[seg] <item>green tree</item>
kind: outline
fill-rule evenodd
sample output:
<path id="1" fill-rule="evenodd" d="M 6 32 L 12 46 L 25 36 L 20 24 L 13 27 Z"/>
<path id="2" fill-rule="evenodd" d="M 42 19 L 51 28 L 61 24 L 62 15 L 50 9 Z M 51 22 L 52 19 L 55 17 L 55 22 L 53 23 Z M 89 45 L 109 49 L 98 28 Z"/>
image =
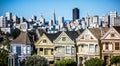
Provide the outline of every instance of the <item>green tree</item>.
<path id="1" fill-rule="evenodd" d="M 120 66 L 119 64 L 120 62 L 120 56 L 113 56 L 110 60 L 111 65 L 114 64 L 117 66 Z"/>
<path id="2" fill-rule="evenodd" d="M 77 66 L 77 63 L 72 59 L 63 59 L 61 60 L 57 60 L 55 63 L 56 66 Z"/>
<path id="3" fill-rule="evenodd" d="M 0 49 L 0 66 L 8 66 L 8 54 L 9 52 L 3 49 Z"/>
<path id="4" fill-rule="evenodd" d="M 17 28 L 15 28 L 11 34 L 12 35 L 14 39 L 18 37 L 19 36 L 21 31 Z"/>
<path id="5" fill-rule="evenodd" d="M 23 60 L 25 61 L 21 63 L 25 63 L 25 66 L 48 66 L 47 62 L 48 62 L 46 58 L 36 55 L 34 55 L 29 57 L 25 60 Z"/>
<path id="6" fill-rule="evenodd" d="M 92 58 L 90 59 L 85 62 L 85 66 L 103 66 L 104 62 L 104 60 L 97 58 Z"/>

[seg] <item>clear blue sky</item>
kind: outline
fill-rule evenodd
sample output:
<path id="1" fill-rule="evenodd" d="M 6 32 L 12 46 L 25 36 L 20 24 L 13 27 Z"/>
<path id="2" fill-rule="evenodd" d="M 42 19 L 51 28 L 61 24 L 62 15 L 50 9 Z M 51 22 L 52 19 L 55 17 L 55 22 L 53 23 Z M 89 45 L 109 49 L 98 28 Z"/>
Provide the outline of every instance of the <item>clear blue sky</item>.
<path id="1" fill-rule="evenodd" d="M 76 7 L 80 9 L 80 18 L 84 17 L 84 15 L 85 17 L 87 13 L 92 16 L 95 15 L 99 15 L 101 16 L 105 14 L 109 14 L 110 11 L 118 11 L 116 12 L 120 13 L 120 0 L 0 0 L 0 16 L 2 15 L 4 16 L 6 12 L 12 12 L 13 14 L 14 16 L 14 14 L 18 16 L 24 16 L 26 18 L 31 18 L 32 15 L 36 15 L 38 20 L 38 18 L 40 18 L 41 13 L 45 18 L 47 21 L 51 19 L 52 19 L 52 16 L 54 9 L 56 14 L 56 18 L 57 20 L 58 16 L 62 16 L 65 17 L 65 20 L 71 20 L 72 18 L 72 9 Z"/>

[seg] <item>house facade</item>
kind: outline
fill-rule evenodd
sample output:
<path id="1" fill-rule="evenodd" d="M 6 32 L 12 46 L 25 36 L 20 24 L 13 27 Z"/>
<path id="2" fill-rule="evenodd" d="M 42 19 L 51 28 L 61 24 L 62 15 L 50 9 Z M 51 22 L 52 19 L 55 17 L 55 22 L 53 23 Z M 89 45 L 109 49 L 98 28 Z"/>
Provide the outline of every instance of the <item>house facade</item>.
<path id="1" fill-rule="evenodd" d="M 114 26 L 112 27 L 107 31 L 103 37 L 101 37 L 102 51 L 102 58 L 105 62 L 106 65 L 110 65 L 110 59 L 112 56 L 116 56 L 120 55 L 120 26 Z"/>
<path id="2" fill-rule="evenodd" d="M 76 52 L 75 39 L 78 35 L 79 34 L 75 31 L 68 31 L 70 32 L 66 31 L 61 32 L 60 34 L 53 42 L 55 46 L 55 60 L 66 59 L 72 59 L 76 60 Z"/>
<path id="3" fill-rule="evenodd" d="M 9 55 L 10 57 L 12 53 L 12 56 L 14 54 L 18 56 L 18 63 L 19 65 L 21 60 L 22 61 L 24 59 L 26 59 L 26 57 L 31 56 L 33 52 L 33 45 L 32 41 L 29 37 L 28 32 L 21 32 L 19 36 L 14 40 L 10 43 L 10 49 L 11 53 L 10 51 L 11 54 Z"/>
<path id="4" fill-rule="evenodd" d="M 55 49 L 55 45 L 53 44 L 53 40 L 56 34 L 51 34 L 43 33 L 41 37 L 40 36 L 38 40 L 35 44 L 35 48 L 37 49 L 37 55 L 39 55 L 45 57 L 49 62 L 53 62 L 54 61 Z"/>
<path id="5" fill-rule="evenodd" d="M 101 34 L 101 29 L 97 28 L 92 28 L 84 30 L 82 34 L 79 36 L 78 37 L 76 40 L 77 44 L 77 48 L 78 46 L 77 51 L 78 51 L 77 54 L 77 59 L 78 63 L 77 61 L 78 65 L 78 66 L 81 65 L 85 66 L 84 65 L 84 62 L 89 59 L 92 58 L 96 58 L 94 57 L 100 58 L 100 44 L 99 46 L 100 42 L 100 39 L 99 41 Z"/>

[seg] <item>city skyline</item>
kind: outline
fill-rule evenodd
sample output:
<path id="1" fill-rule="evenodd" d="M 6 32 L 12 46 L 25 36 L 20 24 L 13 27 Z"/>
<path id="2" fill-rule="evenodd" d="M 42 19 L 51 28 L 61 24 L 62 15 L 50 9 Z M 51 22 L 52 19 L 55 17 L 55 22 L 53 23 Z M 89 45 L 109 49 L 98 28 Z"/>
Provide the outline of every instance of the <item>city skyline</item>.
<path id="1" fill-rule="evenodd" d="M 0 16 L 5 16 L 6 11 L 7 12 L 11 12 L 14 14 L 12 15 L 22 16 L 26 18 L 30 18 L 33 16 L 31 15 L 36 15 L 38 20 L 39 18 L 40 20 L 40 16 L 43 15 L 43 16 L 47 21 L 52 19 L 52 15 L 53 15 L 55 9 L 55 12 L 57 21 L 59 16 L 63 16 L 65 19 L 66 20 L 72 20 L 72 9 L 77 8 L 80 10 L 80 18 L 84 17 L 88 14 L 92 16 L 97 15 L 102 16 L 106 14 L 109 14 L 110 11 L 117 11 L 119 14 L 120 12 L 119 4 L 120 2 L 119 0 L 64 0 L 66 1 L 62 0 L 48 0 L 50 1 L 44 0 L 9 0 L 11 1 L 7 0 L 0 0 Z"/>

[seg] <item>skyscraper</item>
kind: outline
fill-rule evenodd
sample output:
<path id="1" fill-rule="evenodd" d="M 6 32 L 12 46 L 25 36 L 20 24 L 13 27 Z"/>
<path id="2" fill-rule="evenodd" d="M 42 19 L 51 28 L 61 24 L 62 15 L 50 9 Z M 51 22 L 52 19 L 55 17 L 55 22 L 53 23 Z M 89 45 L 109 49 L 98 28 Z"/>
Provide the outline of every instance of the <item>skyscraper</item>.
<path id="1" fill-rule="evenodd" d="M 74 20 L 79 19 L 79 9 L 78 8 L 74 8 L 73 11 L 72 15 L 73 13 L 73 21 L 76 21 Z"/>
<path id="2" fill-rule="evenodd" d="M 32 15 L 32 20 L 35 21 L 37 20 L 37 16 Z"/>
<path id="3" fill-rule="evenodd" d="M 110 26 L 114 26 L 115 24 L 115 19 L 117 16 L 118 15 L 116 11 L 112 12 L 110 12 Z"/>
<path id="4" fill-rule="evenodd" d="M 52 18 L 53 24 L 54 26 L 56 23 L 56 19 L 55 12 L 54 10 Z"/>
<path id="5" fill-rule="evenodd" d="M 6 14 L 7 20 L 11 20 L 12 18 L 12 13 L 8 12 L 6 12 Z"/>
<path id="6" fill-rule="evenodd" d="M 64 17 L 58 17 L 58 23 L 61 29 L 63 27 Z"/>

